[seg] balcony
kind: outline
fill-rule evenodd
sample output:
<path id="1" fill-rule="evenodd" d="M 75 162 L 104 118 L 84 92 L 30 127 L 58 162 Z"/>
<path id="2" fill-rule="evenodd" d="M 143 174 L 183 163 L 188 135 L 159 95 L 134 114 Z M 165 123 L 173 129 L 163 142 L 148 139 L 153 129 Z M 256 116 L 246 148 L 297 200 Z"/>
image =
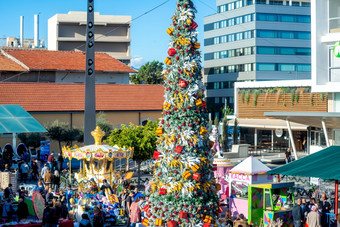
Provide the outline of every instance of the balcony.
<path id="1" fill-rule="evenodd" d="M 340 32 L 340 17 L 333 17 L 335 18 L 330 18 L 329 21 L 329 32 L 332 33 L 336 33 Z"/>

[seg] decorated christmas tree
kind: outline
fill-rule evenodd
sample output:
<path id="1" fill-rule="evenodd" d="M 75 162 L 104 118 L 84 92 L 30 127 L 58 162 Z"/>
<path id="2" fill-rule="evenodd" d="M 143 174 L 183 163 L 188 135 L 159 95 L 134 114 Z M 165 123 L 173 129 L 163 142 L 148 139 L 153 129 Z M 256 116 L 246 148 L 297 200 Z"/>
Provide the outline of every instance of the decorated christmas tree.
<path id="1" fill-rule="evenodd" d="M 145 208 L 146 212 L 143 226 L 166 226 L 170 227 L 177 226 L 217 226 L 216 220 L 219 213 L 218 198 L 216 194 L 216 185 L 212 170 L 212 161 L 213 155 L 207 146 L 207 136 L 208 117 L 204 95 L 204 87 L 202 81 L 202 69 L 200 63 L 200 45 L 197 41 L 197 23 L 194 21 L 196 10 L 191 0 L 178 0 L 175 14 L 172 18 L 174 24 L 167 31 L 171 38 L 168 53 L 169 57 L 166 58 L 167 70 L 164 77 L 165 99 L 163 106 L 163 117 L 157 130 L 158 137 L 157 149 L 154 153 L 155 164 L 151 190 L 151 194 L 149 202 Z"/>

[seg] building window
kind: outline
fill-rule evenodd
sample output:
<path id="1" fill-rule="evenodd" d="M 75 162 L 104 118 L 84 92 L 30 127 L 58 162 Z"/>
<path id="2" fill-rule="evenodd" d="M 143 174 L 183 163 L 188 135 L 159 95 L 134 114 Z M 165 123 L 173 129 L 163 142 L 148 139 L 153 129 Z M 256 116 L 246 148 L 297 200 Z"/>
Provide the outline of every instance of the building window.
<path id="1" fill-rule="evenodd" d="M 221 36 L 221 43 L 226 43 L 227 41 L 227 36 Z"/>
<path id="2" fill-rule="evenodd" d="M 279 15 L 279 21 L 282 22 L 295 22 L 295 16 L 293 15 Z"/>
<path id="3" fill-rule="evenodd" d="M 265 30 L 257 30 L 257 37 L 262 38 L 276 38 L 276 33 L 275 31 Z"/>
<path id="4" fill-rule="evenodd" d="M 256 4 L 266 4 L 266 0 L 256 0 L 255 3 Z"/>
<path id="5" fill-rule="evenodd" d="M 219 59 L 219 52 L 215 52 L 214 55 L 214 59 Z"/>
<path id="6" fill-rule="evenodd" d="M 294 39 L 294 32 L 288 31 L 281 31 L 283 32 L 279 32 L 279 38 L 288 39 Z"/>
<path id="7" fill-rule="evenodd" d="M 221 51 L 220 53 L 220 57 L 223 58 L 227 58 L 227 51 Z"/>
<path id="8" fill-rule="evenodd" d="M 276 71 L 275 68 L 275 64 L 265 63 L 258 63 L 257 66 L 257 71 Z"/>
<path id="9" fill-rule="evenodd" d="M 300 3 L 295 1 L 293 1 L 292 4 L 292 6 L 300 6 Z"/>
<path id="10" fill-rule="evenodd" d="M 257 54 L 270 54 L 274 55 L 275 53 L 275 48 L 273 47 L 257 47 Z"/>
<path id="11" fill-rule="evenodd" d="M 269 2 L 270 5 L 283 5 L 283 1 L 279 1 L 271 0 Z"/>
<path id="12" fill-rule="evenodd" d="M 234 65 L 230 65 L 229 67 L 228 65 L 228 73 L 232 73 L 235 72 L 235 66 Z"/>
<path id="13" fill-rule="evenodd" d="M 236 33 L 236 41 L 244 39 L 243 38 L 243 33 L 242 32 L 240 33 Z"/>
<path id="14" fill-rule="evenodd" d="M 219 24 L 219 22 L 215 22 L 214 25 L 214 29 L 219 29 L 220 22 Z"/>
<path id="15" fill-rule="evenodd" d="M 311 39 L 311 33 L 309 32 L 296 32 L 296 37 L 294 38 L 299 39 Z"/>
<path id="16" fill-rule="evenodd" d="M 230 26 L 233 26 L 235 23 L 235 19 L 233 18 L 229 19 L 227 21 L 228 28 Z"/>
<path id="17" fill-rule="evenodd" d="M 253 0 L 247 0 L 247 5 L 253 5 Z"/>
<path id="18" fill-rule="evenodd" d="M 219 37 L 215 37 L 214 40 L 214 44 L 219 44 Z"/>
<path id="19" fill-rule="evenodd" d="M 235 51 L 233 48 L 232 50 L 228 50 L 228 57 L 234 57 L 235 55 Z"/>
<path id="20" fill-rule="evenodd" d="M 279 48 L 279 54 L 284 55 L 295 55 L 296 51 L 295 53 L 295 48 Z"/>
<path id="21" fill-rule="evenodd" d="M 306 7 L 310 7 L 310 2 L 301 2 L 301 6 Z"/>
<path id="22" fill-rule="evenodd" d="M 311 23 L 311 17 L 309 16 L 303 16 L 297 15 L 296 18 L 296 22 L 301 23 Z"/>
<path id="23" fill-rule="evenodd" d="M 297 64 L 296 67 L 297 67 L 297 71 L 304 72 L 311 72 L 311 65 L 309 64 Z"/>
<path id="24" fill-rule="evenodd" d="M 310 16 L 304 15 L 297 15 L 279 14 L 275 14 L 261 13 L 257 13 L 256 15 L 256 19 L 259 21 L 273 21 L 286 22 L 305 23 L 310 23 L 311 19 L 310 20 Z"/>
<path id="25" fill-rule="evenodd" d="M 227 22 L 228 21 L 224 20 L 222 21 L 221 22 L 221 28 L 223 28 L 227 27 Z"/>
<path id="26" fill-rule="evenodd" d="M 219 89 L 219 82 L 214 82 L 214 89 Z"/>
<path id="27" fill-rule="evenodd" d="M 250 62 L 249 64 L 245 64 L 245 72 L 249 72 L 254 70 L 252 70 L 252 65 Z"/>
<path id="28" fill-rule="evenodd" d="M 293 64 L 279 64 L 279 71 L 288 71 L 290 72 L 295 71 L 295 65 Z"/>

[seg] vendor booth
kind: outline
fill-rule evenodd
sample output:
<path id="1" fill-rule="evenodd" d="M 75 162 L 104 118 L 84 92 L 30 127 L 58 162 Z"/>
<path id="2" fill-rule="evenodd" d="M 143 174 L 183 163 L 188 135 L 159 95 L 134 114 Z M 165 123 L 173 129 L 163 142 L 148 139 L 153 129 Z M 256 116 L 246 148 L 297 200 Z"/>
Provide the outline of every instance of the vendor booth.
<path id="1" fill-rule="evenodd" d="M 214 177 L 216 178 L 217 184 L 218 182 L 221 186 L 221 190 L 219 191 L 222 199 L 227 199 L 225 198 L 229 197 L 228 180 L 226 176 L 227 176 L 229 172 L 235 165 L 229 159 L 223 158 L 214 158 L 213 165 Z"/>
<path id="2" fill-rule="evenodd" d="M 107 145 L 102 145 L 102 139 L 105 134 L 101 129 L 97 126 L 96 130 L 91 133 L 95 140 L 95 144 L 78 148 L 77 147 L 73 149 L 66 147 L 63 148 L 63 156 L 70 159 L 74 158 L 78 160 L 83 160 L 83 169 L 76 176 L 77 181 L 84 181 L 93 179 L 96 183 L 102 183 L 104 179 L 107 179 L 110 183 L 115 175 L 113 172 L 114 160 L 124 158 L 129 159 L 133 157 L 133 149 L 120 148 L 117 146 L 112 147 Z M 70 170 L 71 173 L 71 167 Z"/>
<path id="3" fill-rule="evenodd" d="M 253 224 L 253 226 L 259 226 L 261 225 L 265 227 L 275 223 L 275 226 L 289 227 L 293 227 L 292 209 L 294 203 L 293 182 L 289 182 L 287 183 L 256 184 L 249 186 L 249 190 L 248 197 L 249 205 L 248 222 Z"/>
<path id="4" fill-rule="evenodd" d="M 251 156 L 249 157 L 229 171 L 229 196 L 230 194 L 229 205 L 230 210 L 233 216 L 237 216 L 238 214 L 242 214 L 246 217 L 248 217 L 248 186 L 254 184 L 260 184 L 269 183 L 273 181 L 273 177 L 265 173 L 270 170 L 267 166 L 255 158 Z"/>

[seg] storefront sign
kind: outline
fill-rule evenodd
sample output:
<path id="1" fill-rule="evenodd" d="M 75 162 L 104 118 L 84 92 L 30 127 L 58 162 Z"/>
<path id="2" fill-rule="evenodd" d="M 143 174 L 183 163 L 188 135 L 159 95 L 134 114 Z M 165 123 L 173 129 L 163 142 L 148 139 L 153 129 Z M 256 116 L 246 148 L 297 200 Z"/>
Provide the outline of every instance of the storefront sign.
<path id="1" fill-rule="evenodd" d="M 283 130 L 281 129 L 276 129 L 275 132 L 276 137 L 280 138 L 280 136 L 281 138 L 283 134 Z"/>
<path id="2" fill-rule="evenodd" d="M 231 180 L 236 181 L 250 183 L 251 181 L 251 176 L 249 175 L 241 174 L 237 174 L 231 173 Z"/>
<path id="3" fill-rule="evenodd" d="M 335 57 L 339 58 L 340 56 L 340 42 L 338 42 L 334 45 L 333 49 L 333 53 Z"/>

